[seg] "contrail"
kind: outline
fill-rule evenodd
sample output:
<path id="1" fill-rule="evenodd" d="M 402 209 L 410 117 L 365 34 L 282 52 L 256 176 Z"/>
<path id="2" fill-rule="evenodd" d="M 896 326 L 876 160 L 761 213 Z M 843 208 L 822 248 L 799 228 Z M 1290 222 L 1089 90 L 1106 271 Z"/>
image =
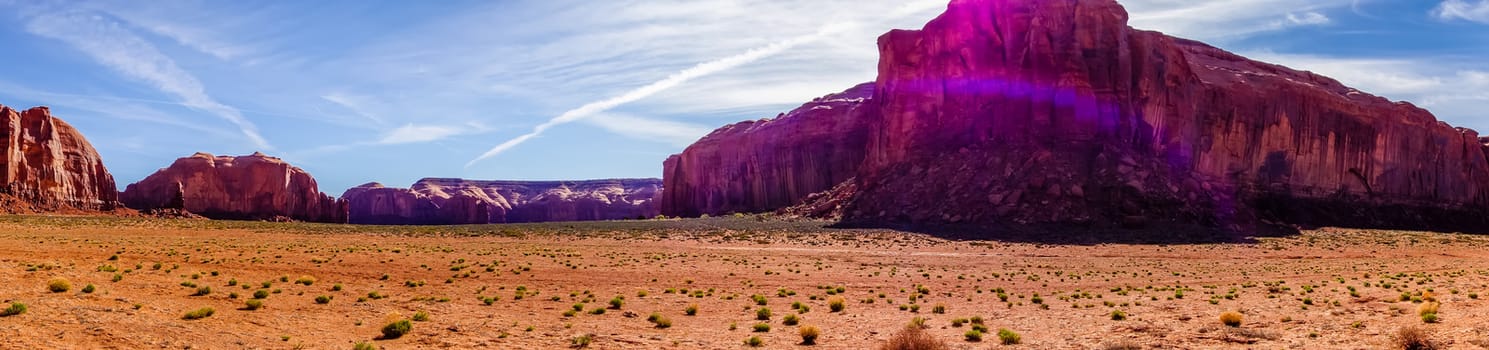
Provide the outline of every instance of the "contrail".
<path id="1" fill-rule="evenodd" d="M 519 136 L 498 145 L 466 164 L 466 169 L 481 161 L 495 156 L 536 137 L 554 126 L 574 122 L 628 103 L 640 100 L 694 79 L 721 72 L 771 56 L 800 45 L 815 41 L 842 29 L 842 26 L 826 26 L 812 34 L 800 36 L 761 47 L 755 48 L 740 54 L 698 64 L 674 74 L 664 79 L 611 98 L 590 103 L 568 111 L 534 128 L 531 132 Z"/>

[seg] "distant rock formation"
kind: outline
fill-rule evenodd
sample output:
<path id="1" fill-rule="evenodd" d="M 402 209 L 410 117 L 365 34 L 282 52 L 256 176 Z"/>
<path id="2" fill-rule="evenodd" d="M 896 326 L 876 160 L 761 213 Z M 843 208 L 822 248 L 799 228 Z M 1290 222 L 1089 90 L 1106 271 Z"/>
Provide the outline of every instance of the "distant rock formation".
<path id="1" fill-rule="evenodd" d="M 866 83 L 840 93 L 824 96 L 773 119 L 740 122 L 716 130 L 690 146 L 680 154 L 671 156 L 664 164 L 664 186 L 667 190 L 661 201 L 662 211 L 670 216 L 694 216 L 767 211 L 798 204 L 808 195 L 826 190 L 853 177 L 866 155 L 869 132 L 867 125 L 870 115 L 876 115 L 878 106 L 872 98 L 874 84 Z"/>
<path id="2" fill-rule="evenodd" d="M 4 166 L 3 179 L 5 185 L 0 190 L 4 212 L 16 213 L 47 212 L 75 210 L 92 211 L 113 211 L 119 206 L 118 195 L 113 177 L 105 167 L 98 153 L 86 139 L 71 125 L 50 115 L 48 107 L 36 107 L 22 112 L 0 105 L 0 134 L 5 140 L 4 151 L 0 159 Z"/>
<path id="3" fill-rule="evenodd" d="M 341 197 L 349 203 L 349 222 L 356 224 L 409 225 L 476 224 L 530 222 L 607 220 L 649 218 L 659 214 L 655 198 L 661 193 L 661 181 L 657 179 L 627 179 L 568 181 L 487 181 L 456 179 L 426 178 L 418 181 L 410 189 L 386 187 L 375 182 L 348 189 Z"/>
<path id="4" fill-rule="evenodd" d="M 852 175 L 831 193 L 812 197 L 834 203 L 807 203 L 812 208 L 834 207 L 845 222 L 866 224 L 1071 225 L 1095 227 L 1142 227 L 1171 224 L 1242 230 L 1269 223 L 1489 231 L 1489 168 L 1484 143 L 1475 131 L 1440 123 L 1426 110 L 1357 91 L 1327 77 L 1255 61 L 1197 42 L 1130 28 L 1126 11 L 1114 0 L 954 0 L 945 13 L 918 30 L 896 30 L 879 37 L 879 72 L 870 101 L 875 106 L 846 124 L 866 126 L 868 142 Z M 779 174 L 794 171 L 773 157 L 728 157 L 757 147 L 747 141 L 734 146 L 692 147 L 667 162 L 666 184 L 689 192 L 670 194 L 665 214 L 713 214 L 737 208 L 772 209 L 808 198 L 803 192 L 764 202 L 759 192 L 734 190 L 698 178 L 710 168 L 738 169 L 730 180 L 751 186 L 782 186 Z M 779 143 L 835 143 L 837 138 L 773 133 Z M 855 161 L 859 153 L 844 151 L 845 156 L 809 158 L 820 165 Z M 715 159 L 723 162 L 690 167 L 689 159 Z M 781 123 L 809 123 L 807 118 L 778 118 Z M 713 135 L 698 144 L 723 143 Z M 752 207 L 719 204 L 767 203 Z"/>
<path id="5" fill-rule="evenodd" d="M 191 156 L 178 159 L 169 167 L 161 169 L 137 183 L 129 185 L 120 196 L 125 205 L 138 210 L 180 209 L 214 219 L 289 220 L 336 223 L 345 223 L 347 207 L 345 201 L 339 201 L 320 192 L 314 178 L 303 170 L 277 158 L 258 153 L 246 156 L 215 156 L 205 153 L 197 153 Z"/>

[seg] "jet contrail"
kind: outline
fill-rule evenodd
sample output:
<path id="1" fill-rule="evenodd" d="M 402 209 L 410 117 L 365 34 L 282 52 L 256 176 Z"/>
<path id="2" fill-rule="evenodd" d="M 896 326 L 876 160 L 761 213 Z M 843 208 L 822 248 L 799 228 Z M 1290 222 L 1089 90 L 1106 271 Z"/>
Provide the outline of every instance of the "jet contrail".
<path id="1" fill-rule="evenodd" d="M 762 47 L 755 48 L 740 54 L 698 64 L 674 74 L 664 79 L 611 98 L 590 103 L 568 111 L 536 127 L 530 132 L 507 141 L 496 146 L 466 164 L 466 169 L 481 161 L 497 155 L 536 137 L 552 127 L 580 120 L 595 114 L 629 103 L 637 101 L 697 78 L 721 72 L 777 54 L 797 46 L 818 40 L 843 28 L 839 26 L 825 26 L 815 33 L 801 36 L 778 42 Z"/>

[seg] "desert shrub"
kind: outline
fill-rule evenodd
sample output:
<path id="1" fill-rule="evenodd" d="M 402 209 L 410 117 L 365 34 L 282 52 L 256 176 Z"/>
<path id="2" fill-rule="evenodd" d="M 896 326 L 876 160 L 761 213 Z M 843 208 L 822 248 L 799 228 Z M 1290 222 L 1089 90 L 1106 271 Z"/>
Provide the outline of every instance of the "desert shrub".
<path id="1" fill-rule="evenodd" d="M 753 336 L 743 341 L 747 346 L 754 347 L 759 347 L 763 345 L 763 340 L 757 336 Z"/>
<path id="2" fill-rule="evenodd" d="M 603 314 L 607 311 L 605 310 L 607 309 L 603 308 L 596 307 L 589 312 L 590 314 L 599 315 Z"/>
<path id="3" fill-rule="evenodd" d="M 754 332 L 767 332 L 770 330 L 771 326 L 767 323 L 758 323 L 754 325 L 753 324 L 752 328 Z"/>
<path id="4" fill-rule="evenodd" d="M 212 289 L 208 286 L 200 286 L 202 287 L 198 287 L 196 291 L 193 295 L 194 296 L 204 296 L 209 295 L 212 291 Z"/>
<path id="5" fill-rule="evenodd" d="M 378 348 L 373 342 L 360 341 L 354 344 L 354 350 L 378 350 Z"/>
<path id="6" fill-rule="evenodd" d="M 61 293 L 66 292 L 71 289 L 71 284 L 67 279 L 63 278 L 53 278 L 48 282 L 47 286 L 48 290 L 54 293 Z"/>
<path id="7" fill-rule="evenodd" d="M 784 316 L 782 321 L 784 325 L 789 325 L 787 326 L 796 325 L 800 322 L 800 316 L 793 314 L 789 314 Z"/>
<path id="8" fill-rule="evenodd" d="M 12 302 L 9 307 L 0 312 L 0 317 L 5 317 L 18 315 L 23 314 L 27 311 L 28 308 L 26 304 L 18 302 Z"/>
<path id="9" fill-rule="evenodd" d="M 832 312 L 842 312 L 845 308 L 845 299 L 839 297 L 835 297 L 828 300 L 829 307 Z"/>
<path id="10" fill-rule="evenodd" d="M 798 332 L 802 340 L 802 345 L 815 345 L 817 339 L 820 335 L 821 331 L 817 326 L 807 325 L 799 328 Z"/>
<path id="11" fill-rule="evenodd" d="M 658 315 L 653 321 L 655 328 L 664 329 L 672 327 L 672 322 L 667 317 Z"/>
<path id="12" fill-rule="evenodd" d="M 1392 337 L 1396 349 L 1407 350 L 1433 350 L 1445 348 L 1445 346 L 1434 340 L 1432 334 L 1426 329 L 1415 325 L 1399 329 Z"/>
<path id="13" fill-rule="evenodd" d="M 943 342 L 935 338 L 920 327 L 914 326 L 906 327 L 894 335 L 877 349 L 881 350 L 946 350 L 950 348 Z"/>
<path id="14" fill-rule="evenodd" d="M 1021 343 L 1021 336 L 1017 333 L 1008 329 L 999 329 L 997 334 L 1002 344 L 1006 345 L 1010 345 L 1017 344 Z"/>
<path id="15" fill-rule="evenodd" d="M 412 327 L 412 324 L 410 320 L 394 315 L 385 326 L 381 329 L 384 339 L 397 339 L 410 332 Z"/>
<path id="16" fill-rule="evenodd" d="M 586 334 L 575 337 L 571 339 L 571 345 L 576 348 L 585 348 L 590 345 L 593 341 L 594 335 L 590 334 Z"/>
<path id="17" fill-rule="evenodd" d="M 93 293 L 96 289 L 95 285 L 89 284 L 88 284 L 83 288 L 81 290 L 82 293 L 89 294 Z"/>
<path id="18" fill-rule="evenodd" d="M 767 305 L 768 301 L 766 297 L 761 295 L 752 295 L 751 298 L 758 306 L 763 306 Z"/>
<path id="19" fill-rule="evenodd" d="M 763 307 L 757 310 L 756 315 L 757 320 L 769 320 L 772 315 L 771 309 Z"/>
<path id="20" fill-rule="evenodd" d="M 938 314 L 945 314 L 946 312 L 946 306 L 943 304 L 939 304 L 934 305 L 932 311 L 933 313 Z"/>
<path id="21" fill-rule="evenodd" d="M 684 311 L 685 315 L 690 316 L 694 316 L 697 314 L 698 310 L 698 306 L 696 304 L 692 304 L 688 306 L 687 306 Z"/>
<path id="22" fill-rule="evenodd" d="M 1227 326 L 1232 327 L 1240 327 L 1242 323 L 1243 319 L 1243 315 L 1238 312 L 1232 311 L 1228 311 L 1223 313 L 1219 317 L 1221 323 Z"/>
<path id="23" fill-rule="evenodd" d="M 317 281 L 314 277 L 306 275 L 307 276 L 301 276 L 294 282 L 297 284 L 301 284 L 307 286 L 311 286 Z"/>
<path id="24" fill-rule="evenodd" d="M 204 318 L 212 316 L 216 311 L 212 308 L 208 307 L 204 307 L 187 313 L 183 316 L 183 319 L 188 320 L 195 320 Z"/>
<path id="25" fill-rule="evenodd" d="M 256 291 L 253 294 L 253 298 L 256 299 L 263 299 L 267 298 L 270 294 L 270 291 L 261 289 Z"/>
<path id="26" fill-rule="evenodd" d="M 246 301 L 245 302 L 245 310 L 257 310 L 263 308 L 263 301 L 259 299 L 251 299 Z"/>
<path id="27" fill-rule="evenodd" d="M 324 295 L 320 295 L 316 297 L 315 298 L 315 302 L 318 304 L 327 304 L 331 301 L 333 297 L 331 296 Z"/>
<path id="28" fill-rule="evenodd" d="M 412 318 L 413 321 L 424 322 L 429 320 L 430 315 L 426 312 L 421 310 L 415 313 Z"/>
<path id="29" fill-rule="evenodd" d="M 621 296 L 616 296 L 609 301 L 610 309 L 620 309 L 624 304 L 624 298 Z"/>
<path id="30" fill-rule="evenodd" d="M 967 342 L 981 342 L 983 334 L 981 331 L 973 329 L 975 330 L 969 330 L 963 334 Z"/>
<path id="31" fill-rule="evenodd" d="M 1120 310 L 1115 310 L 1111 312 L 1110 316 L 1112 320 L 1120 321 L 1126 319 L 1128 315 L 1124 311 Z"/>

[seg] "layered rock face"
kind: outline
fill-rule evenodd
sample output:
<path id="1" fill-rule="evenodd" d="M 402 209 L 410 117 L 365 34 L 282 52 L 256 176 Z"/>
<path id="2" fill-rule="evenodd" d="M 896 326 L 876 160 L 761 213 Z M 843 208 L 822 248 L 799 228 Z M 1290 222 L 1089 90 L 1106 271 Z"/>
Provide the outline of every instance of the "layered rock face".
<path id="1" fill-rule="evenodd" d="M 349 203 L 349 219 L 351 223 L 393 225 L 468 224 L 635 219 L 653 217 L 659 214 L 656 197 L 661 194 L 661 181 L 656 179 L 628 179 L 569 181 L 487 181 L 458 179 L 426 178 L 417 182 L 410 188 L 389 188 L 377 183 L 370 183 L 347 190 L 341 197 Z"/>
<path id="2" fill-rule="evenodd" d="M 877 114 L 877 105 L 871 97 L 875 85 L 866 83 L 840 93 L 824 96 L 775 118 L 741 122 L 715 130 L 679 154 L 669 157 L 664 164 L 664 186 L 667 190 L 661 202 L 663 214 L 674 216 L 715 215 L 736 212 L 760 212 L 798 204 L 807 195 L 827 190 L 854 176 L 867 151 L 869 116 Z"/>
<path id="3" fill-rule="evenodd" d="M 13 212 L 45 212 L 72 209 L 91 211 L 112 211 L 119 205 L 115 181 L 103 164 L 98 153 L 78 131 L 66 122 L 51 116 L 48 107 L 37 107 L 22 112 L 0 105 L 0 134 L 5 140 L 4 152 L 0 154 L 0 161 L 4 166 L 3 179 L 5 186 L 1 191 L 11 200 L 6 200 L 4 211 Z"/>
<path id="4" fill-rule="evenodd" d="M 1067 224 L 1128 227 L 1167 223 L 1194 224 L 1237 230 L 1271 222 L 1353 226 L 1484 230 L 1489 193 L 1489 163 L 1477 132 L 1440 123 L 1426 110 L 1353 90 L 1330 78 L 1247 59 L 1204 44 L 1128 27 L 1126 11 L 1113 0 L 955 0 L 944 13 L 920 30 L 895 30 L 879 38 L 881 57 L 872 100 L 879 108 L 866 116 L 869 143 L 854 180 L 824 198 L 839 199 L 844 221 L 861 223 L 974 224 Z"/>
<path id="5" fill-rule="evenodd" d="M 129 185 L 120 196 L 125 205 L 139 210 L 166 209 L 181 209 L 215 219 L 286 220 L 338 223 L 346 223 L 347 204 L 319 191 L 316 181 L 310 174 L 277 158 L 258 153 L 246 156 L 215 156 L 205 153 L 197 153 L 191 156 L 178 159 L 169 167 L 161 169 L 137 183 Z"/>

